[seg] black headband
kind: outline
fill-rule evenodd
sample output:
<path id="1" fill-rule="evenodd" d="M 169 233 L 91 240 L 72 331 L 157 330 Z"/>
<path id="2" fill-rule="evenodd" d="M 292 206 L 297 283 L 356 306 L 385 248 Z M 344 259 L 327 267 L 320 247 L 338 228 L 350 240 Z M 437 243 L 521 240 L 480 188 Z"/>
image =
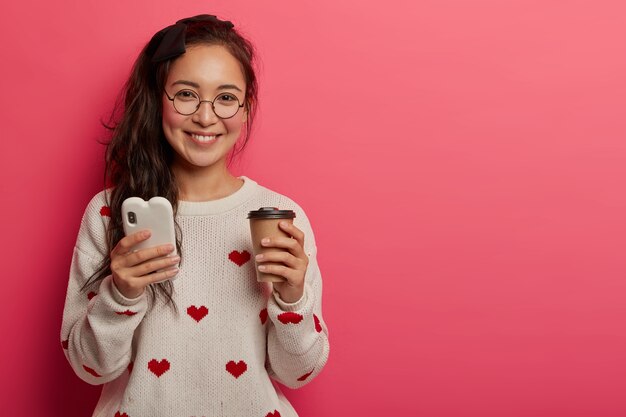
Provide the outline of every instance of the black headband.
<path id="1" fill-rule="evenodd" d="M 159 42 L 153 55 L 152 54 L 151 62 L 155 63 L 170 59 L 185 53 L 185 39 L 187 23 L 198 22 L 209 22 L 223 26 L 230 30 L 235 26 L 229 21 L 225 21 L 219 20 L 216 16 L 204 14 L 178 20 L 175 25 L 171 25 L 161 30 L 154 35 L 151 42 L 155 41 Z"/>

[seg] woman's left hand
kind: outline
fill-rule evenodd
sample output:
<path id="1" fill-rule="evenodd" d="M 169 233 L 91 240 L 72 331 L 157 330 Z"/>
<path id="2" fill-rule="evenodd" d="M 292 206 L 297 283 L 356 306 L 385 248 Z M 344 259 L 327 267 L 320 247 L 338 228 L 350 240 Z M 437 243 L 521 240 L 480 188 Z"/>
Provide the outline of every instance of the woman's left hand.
<path id="1" fill-rule="evenodd" d="M 286 282 L 273 282 L 273 289 L 278 292 L 282 300 L 287 303 L 294 303 L 302 297 L 304 290 L 304 280 L 309 260 L 304 250 L 304 233 L 292 224 L 288 222 L 280 221 L 279 228 L 292 237 L 275 237 L 262 239 L 261 245 L 266 248 L 281 248 L 285 251 L 269 251 L 263 254 L 257 255 L 255 259 L 259 264 L 258 268 L 262 272 L 277 275 L 285 278 Z M 266 265 L 265 262 L 277 263 L 280 265 Z"/>

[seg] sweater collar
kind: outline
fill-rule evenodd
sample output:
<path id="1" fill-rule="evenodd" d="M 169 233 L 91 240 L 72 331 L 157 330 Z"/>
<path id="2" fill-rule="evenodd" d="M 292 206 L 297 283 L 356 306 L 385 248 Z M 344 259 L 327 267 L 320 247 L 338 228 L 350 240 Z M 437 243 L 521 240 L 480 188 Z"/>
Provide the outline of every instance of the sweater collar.
<path id="1" fill-rule="evenodd" d="M 230 195 L 216 200 L 197 202 L 183 201 L 179 199 L 178 204 L 177 215 L 186 216 L 213 215 L 223 213 L 239 206 L 247 201 L 254 196 L 259 189 L 259 185 L 254 181 L 244 176 L 238 177 L 244 181 L 243 186 Z"/>

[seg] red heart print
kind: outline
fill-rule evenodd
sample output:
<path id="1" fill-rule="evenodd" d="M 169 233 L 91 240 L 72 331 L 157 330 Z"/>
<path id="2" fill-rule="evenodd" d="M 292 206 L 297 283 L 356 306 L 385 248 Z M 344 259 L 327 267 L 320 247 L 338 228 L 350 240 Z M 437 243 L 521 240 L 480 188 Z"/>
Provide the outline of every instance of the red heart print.
<path id="1" fill-rule="evenodd" d="M 264 325 L 267 320 L 268 316 L 268 312 L 267 309 L 262 309 L 259 315 L 262 324 Z"/>
<path id="2" fill-rule="evenodd" d="M 63 349 L 67 350 L 68 348 L 69 339 L 67 340 L 62 341 L 62 345 Z"/>
<path id="3" fill-rule="evenodd" d="M 114 417 L 130 417 L 125 413 L 120 413 L 119 411 L 117 412 L 116 413 Z"/>
<path id="4" fill-rule="evenodd" d="M 239 252 L 235 250 L 233 250 L 228 256 L 229 259 L 233 262 L 239 266 L 241 266 L 250 260 L 251 256 L 249 252 L 245 251 Z"/>
<path id="5" fill-rule="evenodd" d="M 111 216 L 111 208 L 108 206 L 102 206 L 100 210 L 101 217 L 102 216 L 112 217 Z"/>
<path id="6" fill-rule="evenodd" d="M 266 415 L 266 417 L 281 417 L 280 413 L 276 410 L 273 411 L 275 412 L 271 412 Z"/>
<path id="7" fill-rule="evenodd" d="M 125 310 L 127 311 L 120 312 L 116 312 L 117 315 L 121 315 L 132 316 L 138 313 L 134 312 L 133 312 L 129 310 Z"/>
<path id="8" fill-rule="evenodd" d="M 247 369 L 247 364 L 242 360 L 240 360 L 240 361 L 236 363 L 233 361 L 229 361 L 226 365 L 226 370 L 236 378 L 237 378 L 243 374 Z"/>
<path id="9" fill-rule="evenodd" d="M 96 377 L 101 377 L 95 370 L 84 365 L 83 366 L 84 370 L 92 375 Z"/>
<path id="10" fill-rule="evenodd" d="M 320 321 L 316 315 L 314 313 L 314 316 L 315 328 L 318 333 L 322 331 L 322 329 Z"/>
<path id="11" fill-rule="evenodd" d="M 292 323 L 294 324 L 298 324 L 299 322 L 303 320 L 303 316 L 297 313 L 291 312 L 286 312 L 279 315 L 278 316 L 278 320 L 284 324 Z"/>
<path id="12" fill-rule="evenodd" d="M 200 322 L 208 313 L 208 311 L 207 307 L 203 306 L 198 307 L 198 308 L 193 305 L 187 308 L 187 314 L 193 318 L 196 322 Z"/>
<path id="13" fill-rule="evenodd" d="M 162 359 L 160 362 L 155 359 L 153 359 L 148 363 L 148 367 L 151 372 L 152 372 L 158 377 L 162 376 L 162 375 L 170 369 L 170 363 L 166 359 Z"/>
<path id="14" fill-rule="evenodd" d="M 87 296 L 88 298 L 88 300 L 90 300 L 98 294 L 96 293 L 92 291 L 93 292 L 89 292 Z"/>
<path id="15" fill-rule="evenodd" d="M 298 381 L 303 381 L 307 379 L 313 372 L 315 370 L 312 370 L 312 371 L 308 373 L 301 376 L 302 377 L 297 378 Z"/>

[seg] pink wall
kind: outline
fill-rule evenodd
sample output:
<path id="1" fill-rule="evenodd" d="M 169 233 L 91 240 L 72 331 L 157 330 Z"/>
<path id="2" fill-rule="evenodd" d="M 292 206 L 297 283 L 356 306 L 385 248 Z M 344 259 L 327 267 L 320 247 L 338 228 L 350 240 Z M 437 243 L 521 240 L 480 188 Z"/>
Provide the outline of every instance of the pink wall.
<path id="1" fill-rule="evenodd" d="M 316 230 L 325 282 L 325 318 L 330 328 L 331 358 L 323 374 L 305 388 L 287 393 L 303 417 L 381 416 L 480 417 L 614 417 L 626 415 L 625 252 L 626 242 L 626 33 L 624 1 L 600 0 L 460 0 L 368 2 L 362 1 L 247 1 L 240 0 L 25 2 L 3 4 L 0 18 L 2 53 L 0 85 L 3 260 L 2 345 L 2 415 L 83 417 L 90 414 L 99 390 L 80 381 L 67 366 L 58 340 L 71 251 L 85 204 L 100 188 L 102 171 L 101 117 L 105 117 L 137 51 L 153 32 L 183 16 L 209 12 L 231 20 L 254 40 L 262 57 L 262 111 L 256 135 L 237 171 L 293 197 L 306 208 Z"/>

